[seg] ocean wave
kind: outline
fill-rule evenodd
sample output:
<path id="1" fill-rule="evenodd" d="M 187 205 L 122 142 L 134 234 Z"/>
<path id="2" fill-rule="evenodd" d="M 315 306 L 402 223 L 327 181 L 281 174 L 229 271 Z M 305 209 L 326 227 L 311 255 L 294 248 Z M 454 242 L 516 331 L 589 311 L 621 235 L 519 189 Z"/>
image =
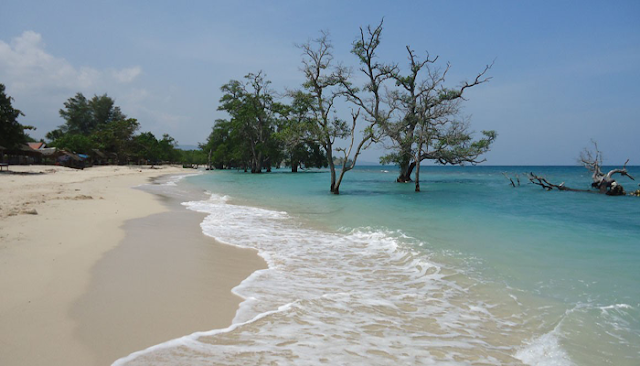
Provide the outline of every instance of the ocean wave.
<path id="1" fill-rule="evenodd" d="M 232 291 L 244 299 L 230 328 L 196 333 L 133 354 L 118 361 L 114 365 L 182 364 L 197 365 L 280 364 L 313 365 L 323 363 L 381 365 L 393 364 L 441 364 L 460 365 L 474 363 L 494 365 L 540 364 L 541 358 L 551 364 L 571 365 L 558 342 L 556 333 L 543 335 L 522 348 L 531 335 L 539 333 L 539 323 L 523 310 L 521 303 L 505 293 L 504 298 L 495 295 L 494 288 L 466 276 L 457 269 L 432 261 L 413 239 L 400 232 L 370 228 L 329 232 L 302 227 L 285 212 L 230 204 L 228 197 L 212 194 L 209 200 L 183 203 L 188 209 L 208 214 L 200 225 L 204 233 L 223 243 L 257 250 L 268 264 L 268 268 L 254 273 Z"/>
<path id="2" fill-rule="evenodd" d="M 169 177 L 168 178 L 166 182 L 160 183 L 160 185 L 165 186 L 169 186 L 174 187 L 182 180 L 187 177 L 200 175 L 204 173 L 200 172 L 195 172 L 197 173 L 193 173 L 178 175 L 173 175 Z"/>

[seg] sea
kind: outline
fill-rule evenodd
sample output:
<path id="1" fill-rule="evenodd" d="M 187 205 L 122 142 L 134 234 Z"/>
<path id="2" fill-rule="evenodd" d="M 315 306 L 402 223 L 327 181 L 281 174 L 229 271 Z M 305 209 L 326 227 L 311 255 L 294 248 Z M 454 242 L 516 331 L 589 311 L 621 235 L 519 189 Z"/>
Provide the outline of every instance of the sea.
<path id="1" fill-rule="evenodd" d="M 396 183 L 396 166 L 363 166 L 346 173 L 339 195 L 329 194 L 330 174 L 325 170 L 311 170 L 294 173 L 283 170 L 254 175 L 240 171 L 210 171 L 169 182 L 177 187 L 186 186 L 208 193 L 206 199 L 183 202 L 184 209 L 207 214 L 200 226 L 205 234 L 224 244 L 256 249 L 269 268 L 255 272 L 232 291 L 244 299 L 230 327 L 185 335 L 119 359 L 115 365 L 640 365 L 640 197 L 613 197 L 592 193 L 546 190 L 529 182 L 525 175 L 530 172 L 567 187 L 589 189 L 592 176 L 580 166 L 470 166 L 460 167 L 422 166 L 422 192 L 415 193 L 413 184 Z M 639 189 L 638 181 L 618 176 L 627 191 Z M 628 167 L 630 174 L 640 179 L 640 167 Z"/>

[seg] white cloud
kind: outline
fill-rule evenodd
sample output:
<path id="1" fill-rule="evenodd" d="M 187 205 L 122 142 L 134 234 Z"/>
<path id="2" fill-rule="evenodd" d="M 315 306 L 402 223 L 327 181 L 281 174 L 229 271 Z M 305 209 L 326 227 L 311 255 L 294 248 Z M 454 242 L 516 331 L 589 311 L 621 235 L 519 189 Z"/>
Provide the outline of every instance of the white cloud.
<path id="1" fill-rule="evenodd" d="M 128 83 L 132 81 L 140 74 L 142 70 L 139 66 L 135 66 L 137 67 L 128 68 L 120 70 L 114 70 L 112 71 L 112 75 L 121 83 Z"/>
<path id="2" fill-rule="evenodd" d="M 27 31 L 9 41 L 0 40 L 0 82 L 6 86 L 8 94 L 14 98 L 14 106 L 22 110 L 26 115 L 20 120 L 27 124 L 35 125 L 38 129 L 31 134 L 37 138 L 43 137 L 45 133 L 55 128 L 63 122 L 60 118 L 58 112 L 65 100 L 80 92 L 89 97 L 93 95 L 106 93 L 115 98 L 118 105 L 122 105 L 119 97 L 125 96 L 131 109 L 139 109 L 136 104 L 146 102 L 149 94 L 144 88 L 140 88 L 136 79 L 142 72 L 141 66 L 133 66 L 121 69 L 111 68 L 100 69 L 86 65 L 74 65 L 66 58 L 57 56 L 47 51 L 45 42 L 40 34 L 32 31 Z"/>
<path id="3" fill-rule="evenodd" d="M 12 89 L 17 92 L 24 92 L 36 90 L 70 90 L 74 92 L 98 88 L 103 89 L 105 85 L 112 85 L 114 81 L 119 84 L 126 84 L 132 82 L 143 70 L 138 66 L 116 70 L 100 70 L 90 67 L 76 67 L 64 58 L 57 57 L 46 52 L 45 45 L 40 34 L 32 31 L 26 31 L 8 43 L 0 40 L 0 79 Z"/>

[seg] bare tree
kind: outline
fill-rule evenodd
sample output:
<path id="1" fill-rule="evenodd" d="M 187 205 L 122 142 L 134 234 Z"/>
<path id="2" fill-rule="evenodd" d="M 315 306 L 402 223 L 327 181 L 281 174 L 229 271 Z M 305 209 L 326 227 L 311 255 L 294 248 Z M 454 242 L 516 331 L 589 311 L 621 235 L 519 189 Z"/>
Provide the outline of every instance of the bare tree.
<path id="1" fill-rule="evenodd" d="M 345 174 L 354 168 L 361 152 L 379 139 L 377 126 L 386 122 L 391 117 L 391 110 L 383 108 L 383 99 L 382 92 L 385 81 L 390 80 L 397 71 L 396 65 L 383 64 L 378 61 L 376 51 L 381 42 L 381 36 L 383 28 L 383 20 L 374 28 L 368 26 L 365 30 L 360 26 L 360 37 L 353 42 L 352 53 L 357 56 L 360 64 L 359 70 L 364 74 L 366 80 L 365 85 L 361 88 L 354 86 L 351 81 L 351 72 L 343 68 L 337 69 L 342 90 L 341 94 L 356 108 L 351 110 L 352 123 L 349 133 L 349 143 L 347 147 L 336 149 L 343 153 L 341 171 L 333 191 L 334 194 L 339 194 L 339 187 Z M 358 128 L 358 121 L 361 117 L 366 124 L 362 131 L 362 137 L 357 141 Z"/>
<path id="2" fill-rule="evenodd" d="M 305 76 L 304 89 L 312 101 L 310 111 L 313 115 L 314 124 L 312 128 L 312 132 L 319 143 L 325 151 L 330 171 L 331 179 L 330 191 L 336 194 L 336 170 L 333 155 L 334 146 L 336 139 L 347 137 L 348 129 L 345 122 L 332 115 L 335 103 L 340 94 L 339 87 L 341 80 L 337 73 L 332 70 L 333 64 L 332 45 L 327 32 L 321 32 L 321 37 L 298 46 L 303 51 L 302 70 Z"/>
<path id="3" fill-rule="evenodd" d="M 415 191 L 420 191 L 419 172 L 422 160 L 433 160 L 440 164 L 462 165 L 466 163 L 475 164 L 485 161 L 480 156 L 488 151 L 496 136 L 495 131 L 483 131 L 484 138 L 474 141 L 470 132 L 468 120 L 459 117 L 460 103 L 466 90 L 491 80 L 486 75 L 493 65 L 488 65 L 470 82 L 464 82 L 457 88 L 446 88 L 444 84 L 450 68 L 449 62 L 443 69 L 434 66 L 439 57 L 431 58 L 428 53 L 425 60 L 419 60 L 414 51 L 407 45 L 409 72 L 405 77 L 396 72 L 393 77 L 400 89 L 389 92 L 389 100 L 398 117 L 394 120 L 388 120 L 381 124 L 384 134 L 390 138 L 392 152 L 383 158 L 383 162 L 393 162 L 399 165 L 400 173 L 397 182 L 411 182 L 411 173 L 416 169 Z"/>

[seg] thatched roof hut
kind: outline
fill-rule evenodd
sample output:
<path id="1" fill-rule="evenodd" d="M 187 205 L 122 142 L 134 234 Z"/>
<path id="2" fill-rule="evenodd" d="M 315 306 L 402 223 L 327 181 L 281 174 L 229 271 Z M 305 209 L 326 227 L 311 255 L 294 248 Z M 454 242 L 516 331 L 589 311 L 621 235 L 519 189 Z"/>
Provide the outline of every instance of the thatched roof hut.
<path id="1" fill-rule="evenodd" d="M 33 149 L 26 144 L 24 144 L 12 149 L 5 148 L 2 152 L 3 158 L 5 154 L 8 158 L 8 163 L 14 165 L 27 164 L 31 164 L 36 163 L 40 161 L 42 157 L 42 152 Z"/>

